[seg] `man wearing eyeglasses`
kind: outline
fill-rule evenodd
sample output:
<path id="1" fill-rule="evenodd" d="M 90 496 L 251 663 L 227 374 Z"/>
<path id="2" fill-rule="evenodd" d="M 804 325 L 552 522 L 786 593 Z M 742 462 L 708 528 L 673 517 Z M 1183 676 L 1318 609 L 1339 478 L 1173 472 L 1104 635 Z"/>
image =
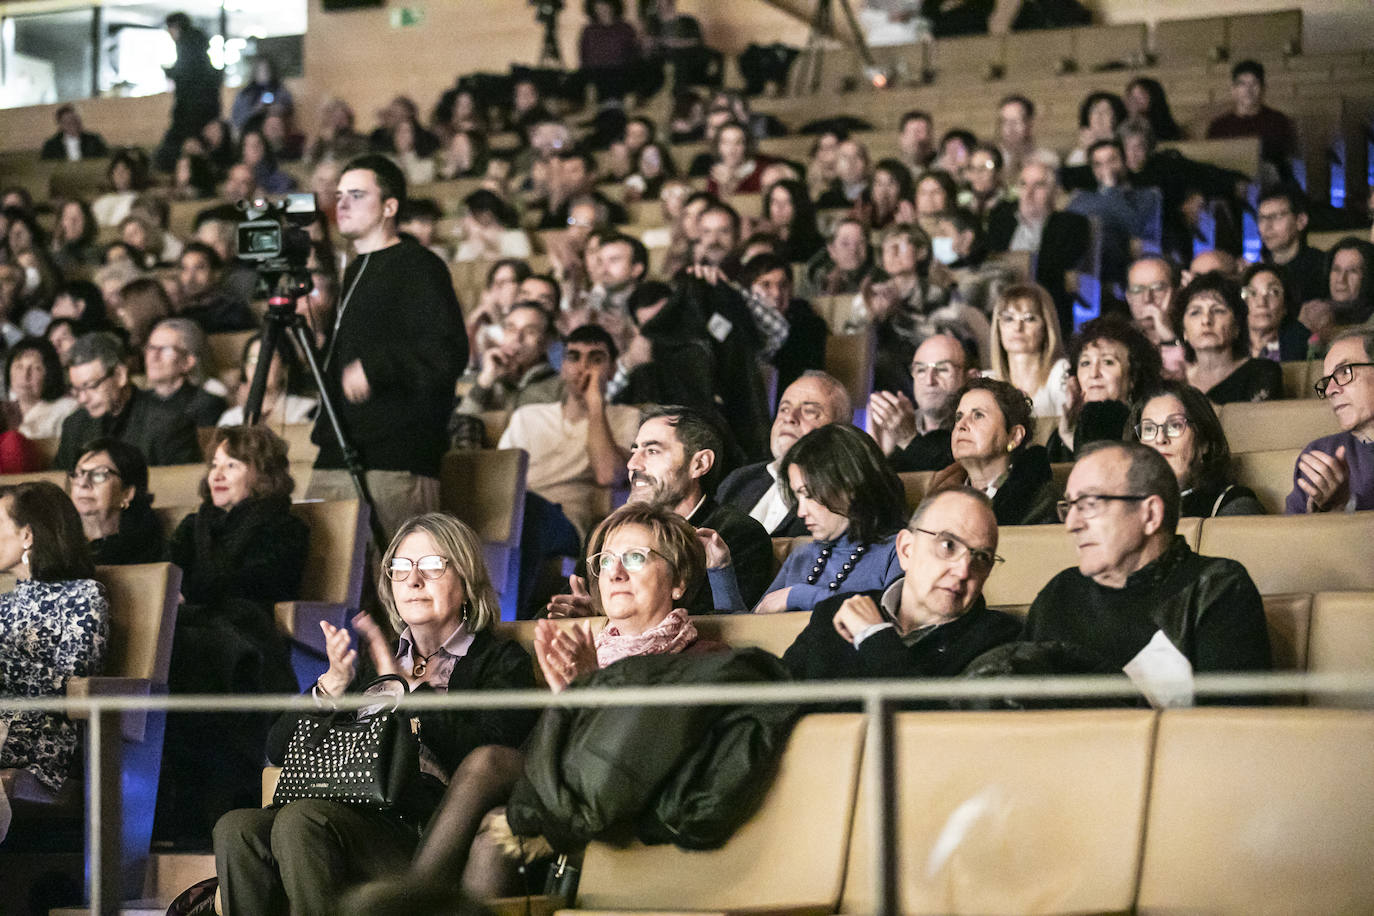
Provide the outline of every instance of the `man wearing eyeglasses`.
<path id="1" fill-rule="evenodd" d="M 770 430 L 770 450 L 774 460 L 743 466 L 730 473 L 722 482 L 717 493 L 717 501 L 732 505 L 753 517 L 774 537 L 794 537 L 808 535 L 806 527 L 784 501 L 778 482 L 778 470 L 782 458 L 796 441 L 813 430 L 829 423 L 852 423 L 853 411 L 847 391 L 838 380 L 818 369 L 806 372 L 784 391 Z"/>
<path id="2" fill-rule="evenodd" d="M 896 472 L 939 471 L 953 463 L 950 441 L 953 424 L 949 401 L 952 394 L 978 370 L 968 368 L 968 355 L 960 341 L 950 334 L 937 334 L 928 338 L 917 348 L 911 366 L 915 404 L 901 392 L 874 391 L 869 400 L 870 432 Z"/>
<path id="3" fill-rule="evenodd" d="M 1032 603 L 1022 639 L 1035 642 L 1058 642 L 1076 646 L 1100 660 L 1103 668 L 1123 668 L 1132 663 L 1152 671 L 1159 656 L 1184 658 L 1193 671 L 1268 670 L 1271 666 L 1267 627 L 1260 595 L 1245 568 L 1233 560 L 1199 556 L 1176 534 L 1181 498 L 1175 475 L 1159 452 L 1138 443 L 1103 442 L 1087 445 L 1071 473 L 1058 510 L 1078 553 L 1078 566 L 1057 574 Z"/>
<path id="4" fill-rule="evenodd" d="M 1318 394 L 1330 403 L 1342 431 L 1310 443 L 1299 456 L 1294 471 L 1294 488 L 1286 499 L 1285 510 L 1287 514 L 1374 509 L 1374 331 L 1367 325 L 1343 332 L 1335 338 L 1324 360 L 1323 376 L 1317 383 Z"/>
<path id="5" fill-rule="evenodd" d="M 204 373 L 199 356 L 206 351 L 205 334 L 196 323 L 187 318 L 167 318 L 155 325 L 144 347 L 144 359 L 148 386 L 151 392 L 162 404 L 187 416 L 199 427 L 215 427 L 226 408 L 226 400 L 203 387 Z"/>
<path id="6" fill-rule="evenodd" d="M 160 403 L 153 394 L 137 388 L 130 382 L 123 345 L 109 333 L 92 333 L 83 336 L 74 343 L 67 357 L 69 382 L 80 407 L 63 422 L 60 444 L 55 461 L 58 468 L 72 469 L 87 442 L 102 436 L 110 436 L 140 449 L 150 466 L 198 463 L 203 460 L 193 421 L 189 416 Z"/>
<path id="7" fill-rule="evenodd" d="M 954 677 L 983 652 L 1018 638 L 1021 622 L 1011 615 L 988 609 L 982 598 L 982 587 L 1000 559 L 996 554 L 998 527 L 988 498 L 980 492 L 965 488 L 942 491 L 923 500 L 905 529 L 897 534 L 896 554 L 904 575 L 885 589 L 826 599 L 816 606 L 807 625 L 782 658 L 797 678 Z"/>

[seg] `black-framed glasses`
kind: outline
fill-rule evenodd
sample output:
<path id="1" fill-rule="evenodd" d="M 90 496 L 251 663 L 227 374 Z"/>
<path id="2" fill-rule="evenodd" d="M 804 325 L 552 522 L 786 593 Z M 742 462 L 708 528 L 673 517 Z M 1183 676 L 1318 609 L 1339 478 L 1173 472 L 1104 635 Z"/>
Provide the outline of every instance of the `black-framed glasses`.
<path id="1" fill-rule="evenodd" d="M 988 550 L 972 547 L 956 535 L 946 531 L 934 531 L 917 527 L 912 530 L 931 536 L 935 540 L 934 547 L 936 555 L 940 560 L 953 563 L 961 561 L 966 554 L 970 559 L 970 565 L 976 571 L 985 573 L 991 571 L 997 563 L 1004 562 L 1004 558 Z"/>
<path id="2" fill-rule="evenodd" d="M 99 377 L 83 384 L 77 384 L 73 383 L 71 387 L 74 392 L 91 392 L 97 389 L 113 376 L 114 370 L 112 367 Z"/>
<path id="3" fill-rule="evenodd" d="M 650 556 L 659 552 L 647 547 L 631 547 L 620 553 L 608 550 L 601 551 L 588 558 L 587 568 L 592 577 L 612 573 L 617 562 L 629 573 L 637 573 L 647 565 Z"/>
<path id="4" fill-rule="evenodd" d="M 1319 398 L 1323 399 L 1327 398 L 1327 389 L 1333 381 L 1337 384 L 1343 386 L 1350 384 L 1353 378 L 1353 370 L 1357 367 L 1363 367 L 1374 366 L 1374 362 L 1353 362 L 1339 365 L 1331 374 L 1322 377 L 1317 380 L 1314 387 Z"/>
<path id="5" fill-rule="evenodd" d="M 112 478 L 120 478 L 118 471 L 113 468 L 102 466 L 83 470 L 76 470 L 69 472 L 67 476 L 72 483 L 90 486 L 103 484 Z"/>
<path id="6" fill-rule="evenodd" d="M 1105 507 L 1107 501 L 1141 501 L 1150 498 L 1146 495 L 1114 494 L 1085 494 L 1073 499 L 1061 499 L 1056 504 L 1057 515 L 1061 522 L 1065 521 L 1071 509 L 1077 508 L 1083 518 L 1093 518 L 1100 514 Z"/>
<path id="7" fill-rule="evenodd" d="M 1168 440 L 1177 439 L 1185 432 L 1189 424 L 1187 417 L 1178 413 L 1167 417 L 1162 423 L 1149 420 L 1142 420 L 1135 428 L 1139 441 L 1144 442 L 1154 441 L 1162 431 Z"/>
<path id="8" fill-rule="evenodd" d="M 386 569 L 387 576 L 394 581 L 403 581 L 409 578 L 412 570 L 418 569 L 423 579 L 436 580 L 443 576 L 449 564 L 449 560 L 445 557 L 438 555 L 428 555 L 414 560 L 404 557 L 393 557 Z"/>

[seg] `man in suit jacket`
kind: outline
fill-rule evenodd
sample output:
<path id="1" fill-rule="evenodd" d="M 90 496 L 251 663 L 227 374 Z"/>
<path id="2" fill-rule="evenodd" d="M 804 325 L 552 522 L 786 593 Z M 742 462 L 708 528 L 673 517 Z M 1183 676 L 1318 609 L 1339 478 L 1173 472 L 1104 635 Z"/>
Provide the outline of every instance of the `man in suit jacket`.
<path id="1" fill-rule="evenodd" d="M 807 534 L 807 529 L 783 500 L 777 477 L 781 459 L 796 440 L 818 427 L 832 423 L 851 423 L 853 411 L 847 391 L 838 380 L 818 369 L 804 373 L 783 392 L 770 432 L 771 462 L 761 462 L 738 468 L 723 480 L 716 495 L 718 501 L 747 513 L 760 523 L 773 537 L 793 537 Z"/>
<path id="2" fill-rule="evenodd" d="M 59 131 L 43 143 L 40 157 L 45 160 L 57 160 L 78 161 L 84 159 L 102 157 L 108 155 L 108 148 L 102 137 L 96 133 L 85 132 L 79 115 L 72 105 L 62 105 L 57 110 L 55 116 Z"/>
<path id="3" fill-rule="evenodd" d="M 203 460 L 194 423 L 190 416 L 162 403 L 151 393 L 136 388 L 130 380 L 122 345 L 113 335 L 102 331 L 81 336 L 72 346 L 67 358 L 70 384 L 81 407 L 63 422 L 56 466 L 67 471 L 73 468 L 87 442 L 102 436 L 111 436 L 136 447 L 144 454 L 150 466 L 197 463 Z"/>
<path id="4" fill-rule="evenodd" d="M 1019 181 L 1019 200 L 999 202 L 988 216 L 988 246 L 991 251 L 1028 251 L 1035 257 L 1035 280 L 1050 293 L 1055 302 L 1065 337 L 1073 330 L 1073 293 L 1069 291 L 1066 273 L 1078 268 L 1091 243 L 1091 229 L 1089 221 L 1081 215 L 1053 210 L 1057 187 L 1055 169 L 1045 162 L 1033 159 L 1022 165 Z"/>

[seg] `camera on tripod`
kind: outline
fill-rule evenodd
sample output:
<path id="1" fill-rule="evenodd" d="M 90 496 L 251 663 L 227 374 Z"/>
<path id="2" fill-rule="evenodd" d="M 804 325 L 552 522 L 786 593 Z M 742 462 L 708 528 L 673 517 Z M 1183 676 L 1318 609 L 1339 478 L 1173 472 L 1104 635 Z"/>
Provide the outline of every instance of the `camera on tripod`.
<path id="1" fill-rule="evenodd" d="M 259 198 L 241 200 L 238 205 L 245 212 L 245 218 L 238 226 L 238 253 L 240 258 L 255 262 L 260 273 L 304 273 L 311 249 L 311 241 L 306 228 L 316 217 L 315 194 L 306 192 L 288 194 L 279 198 Z"/>
<path id="2" fill-rule="evenodd" d="M 557 16 L 564 6 L 563 0 L 529 0 L 529 5 L 535 8 L 535 17 L 537 22 L 547 25 L 555 21 Z"/>

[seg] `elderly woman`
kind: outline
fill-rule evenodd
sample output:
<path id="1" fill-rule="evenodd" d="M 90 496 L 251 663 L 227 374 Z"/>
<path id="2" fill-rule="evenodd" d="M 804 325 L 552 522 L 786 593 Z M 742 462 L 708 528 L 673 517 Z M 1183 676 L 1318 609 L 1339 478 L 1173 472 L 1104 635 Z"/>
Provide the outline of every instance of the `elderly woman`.
<path id="1" fill-rule="evenodd" d="M 1009 383 L 987 378 L 975 378 L 965 383 L 957 393 L 951 448 L 956 463 L 935 475 L 930 491 L 968 486 L 983 492 L 992 499 L 992 507 L 999 526 L 1056 523 L 1055 502 L 1058 497 L 1045 447 L 1030 443 L 1034 429 L 1030 401 L 1022 391 Z"/>
<path id="2" fill-rule="evenodd" d="M 1131 413 L 1130 426 L 1135 439 L 1155 449 L 1165 458 L 1177 478 L 1182 496 L 1181 515 L 1199 517 L 1264 514 L 1265 510 L 1252 490 L 1235 483 L 1230 467 L 1230 450 L 1221 424 L 1209 400 L 1197 389 L 1181 382 L 1167 381 L 1142 392 Z"/>
<path id="3" fill-rule="evenodd" d="M 218 427 L 208 449 L 212 457 L 201 485 L 202 505 L 178 525 L 171 538 L 167 557 L 183 570 L 181 594 L 185 598 L 178 615 L 168 684 L 173 693 L 264 693 L 296 690 L 286 646 L 275 624 L 273 603 L 298 598 L 310 534 L 307 525 L 290 513 L 291 480 L 286 444 L 266 427 Z M 202 843 L 220 813 L 254 801 L 264 738 L 263 729 L 235 716 L 181 715 L 169 717 L 166 756 L 167 789 L 160 791 L 159 832 L 172 841 Z M 206 788 L 203 775 L 207 768 L 219 774 L 214 786 Z M 168 829 L 186 831 L 180 836 L 165 833 Z"/>
<path id="4" fill-rule="evenodd" d="M 1311 332 L 1294 317 L 1287 301 L 1282 275 L 1276 266 L 1266 263 L 1258 263 L 1247 268 L 1241 278 L 1241 294 L 1248 311 L 1247 328 L 1250 357 L 1278 362 L 1306 359 Z"/>
<path id="5" fill-rule="evenodd" d="M 272 426 L 311 422 L 319 406 L 317 399 L 291 393 L 292 383 L 299 383 L 302 375 L 295 349 L 289 339 L 282 338 L 274 354 L 268 373 L 259 422 Z M 245 344 L 241 355 L 242 393 L 245 398 L 258 367 L 261 344 L 261 334 L 255 334 Z M 217 426 L 236 426 L 243 423 L 244 405 L 238 404 L 227 409 L 219 418 Z"/>
<path id="6" fill-rule="evenodd" d="M 796 441 L 782 458 L 778 477 L 787 506 L 805 526 L 813 540 L 792 550 L 755 610 L 755 614 L 811 609 L 820 601 L 831 596 L 885 587 L 901 575 L 894 549 L 895 535 L 905 521 L 904 488 L 872 438 L 852 426 L 835 424 L 819 427 Z M 734 601 L 735 609 L 743 609 L 742 602 Z"/>
<path id="7" fill-rule="evenodd" d="M 420 839 L 421 830 L 444 790 L 445 781 L 456 786 L 461 764 L 475 748 L 500 748 L 513 755 L 535 721 L 532 710 L 433 710 L 419 713 L 422 792 L 410 812 L 389 812 L 328 800 L 300 800 L 264 809 L 255 807 L 224 814 L 214 828 L 214 846 L 225 916 L 333 912 L 344 881 L 358 882 L 399 873 L 408 865 Z M 364 691 L 377 674 L 403 677 L 414 694 L 535 687 L 529 655 L 517 644 L 492 635 L 501 610 L 483 561 L 481 542 L 468 526 L 450 516 L 436 512 L 411 519 L 399 528 L 384 556 L 377 592 L 399 639 L 392 643 L 365 612 L 353 620 L 359 643 L 353 648 L 349 632 L 321 621 L 330 666 L 310 691 L 321 705 L 348 692 Z M 270 737 L 268 759 L 281 760 L 298 718 L 290 713 L 279 720 Z"/>
<path id="8" fill-rule="evenodd" d="M 165 556 L 165 540 L 161 525 L 151 507 L 152 497 L 148 490 L 148 470 L 144 456 L 137 448 L 113 437 L 101 437 L 87 443 L 73 470 L 68 473 L 68 491 L 79 515 L 94 562 L 101 566 L 158 562 Z"/>
<path id="9" fill-rule="evenodd" d="M 17 580 L 12 590 L 0 596 L 0 645 L 7 647 L 0 655 L 0 695 L 40 697 L 65 694 L 69 678 L 99 675 L 108 635 L 108 604 L 102 587 L 93 579 L 94 569 L 76 511 L 60 488 L 49 482 L 29 482 L 0 490 L 0 568 Z M 0 744 L 0 787 L 7 797 L 55 797 L 71 770 L 78 743 L 77 726 L 59 713 L 0 711 L 0 725 L 8 734 Z M 0 826 L 0 840 L 4 837 L 6 825 Z"/>
<path id="10" fill-rule="evenodd" d="M 30 439 L 56 438 L 60 436 L 62 423 L 78 406 L 76 400 L 68 395 L 65 375 L 56 348 L 45 338 L 24 338 L 14 345 L 6 355 L 5 378 L 8 382 L 10 398 L 17 406 L 21 420 L 17 432 Z M 5 442 L 0 435 L 0 446 Z"/>
<path id="11" fill-rule="evenodd" d="M 1183 341 L 1186 364 L 1185 372 L 1188 383 L 1203 392 L 1216 404 L 1262 401 L 1282 397 L 1282 370 L 1274 361 L 1250 357 L 1247 308 L 1237 283 L 1219 273 L 1209 273 L 1196 278 L 1179 292 L 1173 307 L 1173 325 L 1176 336 Z"/>
<path id="12" fill-rule="evenodd" d="M 591 595 L 594 608 L 608 620 L 596 635 L 587 621 L 569 627 L 542 620 L 537 626 L 534 645 L 539 666 L 549 687 L 557 693 L 585 675 L 628 657 L 718 651 L 721 645 L 700 640 L 685 608 L 694 589 L 704 580 L 705 554 L 694 528 L 671 510 L 634 502 L 615 511 L 594 530 L 588 542 L 587 569 L 594 582 Z M 499 814 L 520 775 L 525 760 L 523 750 L 496 745 L 481 748 L 467 757 L 454 775 L 438 811 L 431 820 L 408 873 L 403 879 L 375 889 L 374 905 L 383 899 L 403 898 L 421 885 L 453 886 L 460 876 L 463 890 L 478 898 L 501 896 L 519 890 L 512 864 L 500 851 L 485 828 L 490 815 Z"/>
<path id="13" fill-rule="evenodd" d="M 1076 452 L 1089 442 L 1103 440 L 1119 440 L 1124 437 L 1130 402 L 1134 393 L 1158 382 L 1161 376 L 1161 358 L 1158 351 L 1140 331 L 1123 319 L 1108 316 L 1086 322 L 1071 342 L 1068 360 L 1073 371 L 1067 382 L 1068 399 L 1057 429 L 1052 432 L 1046 447 L 1051 462 L 1074 461 Z"/>
<path id="14" fill-rule="evenodd" d="M 990 345 L 991 356 L 988 377 L 1011 383 L 1031 399 L 1033 416 L 1062 416 L 1066 406 L 1069 363 L 1064 354 L 1057 310 L 1047 291 L 1034 283 L 1007 287 L 999 297 L 994 311 Z"/>

